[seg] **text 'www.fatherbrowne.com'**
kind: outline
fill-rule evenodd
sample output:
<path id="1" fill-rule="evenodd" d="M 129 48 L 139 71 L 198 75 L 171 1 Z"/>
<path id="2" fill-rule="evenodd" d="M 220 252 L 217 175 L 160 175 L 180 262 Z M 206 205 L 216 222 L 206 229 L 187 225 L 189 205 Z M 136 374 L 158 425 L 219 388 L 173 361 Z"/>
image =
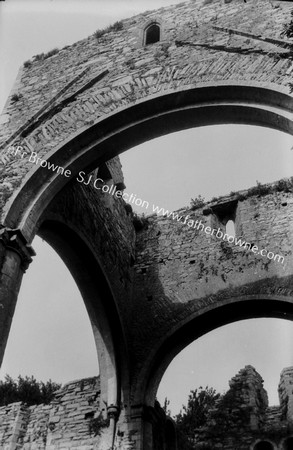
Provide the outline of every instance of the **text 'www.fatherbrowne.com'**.
<path id="1" fill-rule="evenodd" d="M 177 212 L 171 211 L 171 212 L 153 204 L 152 207 L 152 212 L 158 214 L 176 221 L 196 230 L 203 231 L 208 235 L 212 235 L 219 239 L 235 244 L 245 250 L 251 251 L 256 255 L 260 255 L 274 261 L 284 263 L 284 256 L 272 252 L 266 249 L 259 249 L 258 246 L 245 241 L 241 238 L 224 233 L 220 228 L 217 229 L 206 226 L 199 220 L 195 220 L 191 219 L 190 215 L 182 216 Z M 23 159 L 26 158 L 31 163 L 68 178 L 72 176 L 71 170 L 65 168 L 40 157 L 35 151 L 28 152 L 21 146 L 11 146 L 6 149 L 6 153 L 0 156 L 0 164 L 6 165 L 14 157 Z M 121 190 L 117 190 L 116 186 L 106 184 L 103 179 L 94 177 L 94 174 L 86 175 L 85 171 L 80 171 L 76 177 L 76 181 L 85 185 L 92 185 L 94 188 L 117 198 L 121 198 L 127 202 L 148 210 L 150 206 L 149 202 L 137 197 L 134 193 L 129 194 Z"/>
<path id="2" fill-rule="evenodd" d="M 184 224 L 191 228 L 204 232 L 209 235 L 213 235 L 217 238 L 227 242 L 232 243 L 240 247 L 244 250 L 252 251 L 254 254 L 259 255 L 278 262 L 284 263 L 284 256 L 276 254 L 266 249 L 259 249 L 259 247 L 244 240 L 235 236 L 229 235 L 225 233 L 219 228 L 217 229 L 206 226 L 199 220 L 194 220 L 190 218 L 190 215 L 182 216 L 175 212 L 170 212 L 162 208 L 153 205 L 153 212 L 164 216 L 172 219 L 173 220 Z"/>

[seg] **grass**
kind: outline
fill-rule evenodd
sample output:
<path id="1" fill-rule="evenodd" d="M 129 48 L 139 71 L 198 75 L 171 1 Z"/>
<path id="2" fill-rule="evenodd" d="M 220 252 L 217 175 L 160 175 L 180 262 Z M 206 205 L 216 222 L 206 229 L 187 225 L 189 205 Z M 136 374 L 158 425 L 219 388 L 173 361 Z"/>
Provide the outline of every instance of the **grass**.
<path id="1" fill-rule="evenodd" d="M 95 32 L 94 35 L 96 38 L 97 39 L 101 38 L 104 35 L 110 32 L 115 31 L 115 32 L 120 31 L 123 29 L 123 23 L 122 21 L 118 21 L 113 24 L 103 29 L 100 29 Z"/>

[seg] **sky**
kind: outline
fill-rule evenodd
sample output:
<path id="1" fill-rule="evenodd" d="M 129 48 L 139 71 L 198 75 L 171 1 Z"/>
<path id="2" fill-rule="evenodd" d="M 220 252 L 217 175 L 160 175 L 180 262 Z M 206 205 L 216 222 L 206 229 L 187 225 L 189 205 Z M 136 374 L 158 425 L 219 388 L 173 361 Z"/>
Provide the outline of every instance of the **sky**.
<path id="1" fill-rule="evenodd" d="M 124 153 L 121 157 L 127 190 L 149 202 L 171 210 L 188 205 L 191 199 L 201 194 L 206 199 L 255 185 L 256 181 L 268 182 L 292 175 L 293 160 L 292 137 L 267 128 L 227 125 L 198 128 L 172 134 L 145 143 Z M 98 370 L 96 351 L 88 317 L 79 292 L 68 270 L 55 252 L 37 236 L 33 243 L 37 255 L 24 277 L 2 367 L 0 371 L 0 379 L 7 373 L 13 376 L 32 374 L 43 381 L 50 379 L 64 383 L 72 380 L 97 374 Z M 227 390 L 229 381 L 245 364 L 252 364 L 262 376 L 272 404 L 278 404 L 277 387 L 281 370 L 293 364 L 293 331 L 292 322 L 274 319 L 256 319 L 228 325 L 207 334 L 190 345 L 174 359 L 166 372 L 159 389 L 158 398 L 162 403 L 166 396 L 170 399 L 172 414 L 178 413 L 182 404 L 186 402 L 189 391 L 200 386 L 212 386 L 220 392 Z M 0 110 L 4 104 L 22 63 L 36 54 L 73 43 L 118 20 L 143 11 L 182 2 L 163 0 L 84 0 L 80 1 L 62 0 L 7 0 L 0 3 Z"/>

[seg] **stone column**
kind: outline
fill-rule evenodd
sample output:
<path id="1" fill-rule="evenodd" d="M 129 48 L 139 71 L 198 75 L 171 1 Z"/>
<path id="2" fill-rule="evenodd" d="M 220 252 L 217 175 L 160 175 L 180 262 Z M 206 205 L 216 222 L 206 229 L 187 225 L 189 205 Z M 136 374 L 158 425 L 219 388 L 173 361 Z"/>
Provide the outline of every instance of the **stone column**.
<path id="1" fill-rule="evenodd" d="M 117 444 L 117 449 L 126 450 L 154 450 L 154 447 L 162 449 L 166 447 L 165 434 L 166 414 L 156 401 L 155 407 L 152 407 L 144 405 L 140 405 L 132 406 L 130 415 L 120 416 L 120 423 L 118 423 L 118 434 L 116 442 Z M 120 440 L 119 436 L 124 436 Z"/>
<path id="2" fill-rule="evenodd" d="M 121 411 L 117 425 L 117 429 L 115 443 L 115 448 L 118 450 L 153 450 L 152 441 L 152 427 L 151 423 L 145 421 L 145 412 L 146 408 L 142 405 L 138 405 L 136 406 L 131 406 L 129 409 Z"/>
<path id="3" fill-rule="evenodd" d="M 293 368 L 292 366 L 282 370 L 280 377 L 280 381 L 278 389 L 281 408 L 286 416 L 287 422 L 291 431 L 293 430 Z"/>
<path id="4" fill-rule="evenodd" d="M 2 362 L 7 341 L 16 304 L 18 294 L 23 274 L 32 260 L 32 256 L 35 254 L 31 246 L 27 243 L 20 230 L 15 230 L 4 228 L 0 229 L 0 366 Z"/>

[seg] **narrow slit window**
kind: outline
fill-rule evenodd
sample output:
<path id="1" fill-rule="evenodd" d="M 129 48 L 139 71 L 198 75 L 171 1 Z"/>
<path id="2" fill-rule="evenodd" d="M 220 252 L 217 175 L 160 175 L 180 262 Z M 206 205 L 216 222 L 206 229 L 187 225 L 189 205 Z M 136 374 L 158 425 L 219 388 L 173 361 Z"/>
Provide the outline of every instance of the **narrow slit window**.
<path id="1" fill-rule="evenodd" d="M 235 236 L 235 225 L 234 221 L 230 219 L 226 224 L 226 233 L 230 236 L 236 237 Z"/>
<path id="2" fill-rule="evenodd" d="M 157 24 L 152 24 L 146 28 L 145 33 L 145 45 L 149 45 L 160 41 L 160 26 Z"/>

